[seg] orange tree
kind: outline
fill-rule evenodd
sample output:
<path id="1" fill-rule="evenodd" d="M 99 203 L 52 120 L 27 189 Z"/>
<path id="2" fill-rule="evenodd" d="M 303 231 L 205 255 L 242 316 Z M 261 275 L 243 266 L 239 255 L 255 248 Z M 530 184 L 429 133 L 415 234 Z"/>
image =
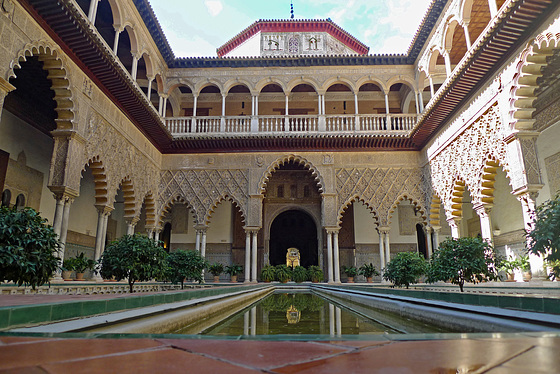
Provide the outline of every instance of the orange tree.
<path id="1" fill-rule="evenodd" d="M 459 239 L 449 238 L 442 242 L 432 256 L 428 270 L 428 282 L 445 281 L 451 281 L 451 283 L 459 285 L 461 292 L 463 292 L 464 283 L 469 282 L 476 283 L 485 280 L 493 280 L 497 279 L 497 267 L 500 262 L 492 246 L 480 237 L 464 237 Z"/>

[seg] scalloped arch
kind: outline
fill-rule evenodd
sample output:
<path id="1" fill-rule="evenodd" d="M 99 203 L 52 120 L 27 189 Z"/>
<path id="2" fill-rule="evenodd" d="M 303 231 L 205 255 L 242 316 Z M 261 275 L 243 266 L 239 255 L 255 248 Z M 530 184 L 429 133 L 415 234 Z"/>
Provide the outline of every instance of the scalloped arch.
<path id="1" fill-rule="evenodd" d="M 298 164 L 311 171 L 319 191 L 319 193 L 324 193 L 324 182 L 322 177 L 316 167 L 310 162 L 303 157 L 292 154 L 278 159 L 271 164 L 263 174 L 259 182 L 259 187 L 258 191 L 262 194 L 264 194 L 266 190 L 266 186 L 270 178 L 275 171 L 282 165 L 291 161 Z"/>
<path id="2" fill-rule="evenodd" d="M 107 177 L 104 165 L 99 156 L 95 156 L 89 160 L 84 166 L 82 170 L 82 174 L 88 167 L 91 171 L 93 176 L 94 182 L 95 196 L 95 206 L 107 206 L 108 202 L 108 184 Z"/>
<path id="3" fill-rule="evenodd" d="M 372 206 L 362 197 L 358 195 L 355 195 L 345 201 L 340 207 L 337 214 L 337 220 L 338 226 L 341 226 L 343 216 L 350 205 L 354 204 L 356 202 L 362 202 L 371 213 L 376 224 L 379 226 L 380 222 L 379 216 Z"/>
<path id="4" fill-rule="evenodd" d="M 233 206 L 237 208 L 241 214 L 243 223 L 246 222 L 247 215 L 245 209 L 243 205 L 239 203 L 239 201 L 232 196 L 228 194 L 224 194 L 217 199 L 216 199 L 205 215 L 205 223 L 207 226 L 210 222 L 211 217 L 219 205 L 225 201 L 231 202 Z"/>
<path id="5" fill-rule="evenodd" d="M 416 211 L 420 212 L 424 224 L 428 223 L 427 215 L 425 207 L 415 198 L 407 194 L 399 195 L 389 210 L 387 216 L 387 222 L 390 223 L 394 213 L 401 201 L 407 200 L 412 203 Z"/>
<path id="6" fill-rule="evenodd" d="M 538 80 L 542 75 L 542 68 L 547 65 L 547 58 L 553 54 L 555 49 L 560 46 L 560 34 L 545 33 L 538 36 L 531 42 L 526 47 L 523 51 L 517 65 L 517 70 L 512 80 L 512 87 L 510 93 L 510 110 L 511 126 L 517 130 L 532 130 L 534 124 L 533 113 L 535 110 L 533 103 L 536 98 L 535 91 L 539 87 Z"/>
<path id="7" fill-rule="evenodd" d="M 26 44 L 24 48 L 18 52 L 15 58 L 11 61 L 6 80 L 12 77 L 16 77 L 16 70 L 21 68 L 20 62 L 28 60 L 26 58 L 37 56 L 39 60 L 45 63 L 43 69 L 48 72 L 47 78 L 52 81 L 51 89 L 55 92 L 54 99 L 57 104 L 55 110 L 57 114 L 55 121 L 58 129 L 71 130 L 75 129 L 76 114 L 77 110 L 74 101 L 74 96 L 71 88 L 72 86 L 63 56 L 58 48 L 45 41 L 37 41 L 39 42 Z"/>
<path id="8" fill-rule="evenodd" d="M 195 209 L 184 197 L 180 196 L 175 196 L 166 203 L 162 208 L 158 216 L 156 213 L 156 217 L 155 223 L 156 221 L 157 226 L 163 226 L 163 218 L 166 213 L 170 212 L 171 208 L 176 204 L 182 204 L 186 205 L 190 212 L 193 218 L 193 222 L 198 222 L 198 215 Z"/>

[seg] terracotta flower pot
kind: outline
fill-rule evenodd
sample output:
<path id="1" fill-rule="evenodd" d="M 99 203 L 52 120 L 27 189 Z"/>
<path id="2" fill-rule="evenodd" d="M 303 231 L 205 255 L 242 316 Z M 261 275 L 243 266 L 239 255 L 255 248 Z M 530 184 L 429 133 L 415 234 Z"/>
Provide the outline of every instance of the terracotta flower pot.
<path id="1" fill-rule="evenodd" d="M 354 277 L 347 277 L 347 283 L 354 283 Z"/>
<path id="2" fill-rule="evenodd" d="M 237 283 L 237 275 L 231 275 L 231 280 L 229 280 L 233 283 Z"/>
<path id="3" fill-rule="evenodd" d="M 529 282 L 531 280 L 532 276 L 531 272 L 529 271 L 527 272 L 523 272 L 523 279 L 525 282 Z"/>
<path id="4" fill-rule="evenodd" d="M 213 279 L 214 283 L 219 283 L 220 281 L 219 280 L 219 276 L 214 276 Z"/>
<path id="5" fill-rule="evenodd" d="M 74 280 L 79 281 L 84 281 L 84 273 L 76 273 L 76 279 Z"/>
<path id="6" fill-rule="evenodd" d="M 61 275 L 63 279 L 63 280 L 67 281 L 71 281 L 72 279 L 71 277 L 72 271 L 64 270 Z"/>
<path id="7" fill-rule="evenodd" d="M 373 283 L 373 278 L 371 277 L 367 277 L 367 283 Z"/>

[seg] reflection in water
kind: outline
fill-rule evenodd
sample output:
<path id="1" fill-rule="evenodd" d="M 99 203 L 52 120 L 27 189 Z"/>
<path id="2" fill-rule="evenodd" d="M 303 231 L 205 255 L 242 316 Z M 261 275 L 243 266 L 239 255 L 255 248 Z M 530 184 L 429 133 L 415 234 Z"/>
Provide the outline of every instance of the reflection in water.
<path id="1" fill-rule="evenodd" d="M 243 312 L 232 316 L 218 324 L 204 330 L 201 334 L 208 335 L 248 335 L 311 334 L 336 336 L 362 334 L 373 334 L 396 333 L 400 332 L 389 327 L 345 310 L 313 294 L 296 293 L 272 294 Z"/>

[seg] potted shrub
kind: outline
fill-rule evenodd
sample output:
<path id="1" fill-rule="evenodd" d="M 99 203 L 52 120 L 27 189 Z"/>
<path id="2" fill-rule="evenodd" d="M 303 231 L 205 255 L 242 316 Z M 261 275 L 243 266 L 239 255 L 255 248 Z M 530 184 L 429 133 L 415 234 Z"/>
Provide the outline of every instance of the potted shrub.
<path id="1" fill-rule="evenodd" d="M 74 270 L 75 270 L 73 262 L 74 258 L 70 258 L 63 260 L 63 261 L 61 269 L 61 275 L 64 281 L 71 281 L 72 279 L 71 275 Z"/>
<path id="2" fill-rule="evenodd" d="M 275 267 L 270 265 L 269 263 L 262 268 L 261 273 L 261 278 L 263 281 L 268 283 L 274 281 L 276 277 L 276 271 Z M 248 278 L 248 275 L 245 277 Z"/>
<path id="3" fill-rule="evenodd" d="M 307 281 L 308 279 L 308 274 L 307 270 L 303 267 L 301 266 L 297 266 L 293 269 L 292 274 L 292 276 L 293 280 L 297 283 L 301 283 Z"/>
<path id="4" fill-rule="evenodd" d="M 369 263 L 370 264 L 363 264 L 359 269 L 359 274 L 364 276 L 365 277 L 366 277 L 368 283 L 372 283 L 372 280 L 373 276 L 378 276 L 380 275 L 373 264 Z"/>
<path id="5" fill-rule="evenodd" d="M 324 278 L 324 276 L 322 268 L 318 266 L 314 265 L 313 265 L 308 268 L 308 277 L 313 283 L 317 283 L 321 282 Z"/>
<path id="6" fill-rule="evenodd" d="M 282 265 L 277 265 L 275 268 L 276 279 L 282 283 L 286 283 L 291 279 L 292 275 L 292 269 L 286 265 L 284 264 L 280 264 Z"/>
<path id="7" fill-rule="evenodd" d="M 531 280 L 532 276 L 530 269 L 530 267 L 529 256 L 520 256 L 518 260 L 517 258 L 518 267 L 523 273 L 523 280 L 527 282 Z"/>
<path id="8" fill-rule="evenodd" d="M 342 266 L 342 270 L 347 276 L 347 282 L 350 283 L 354 283 L 354 278 L 358 273 L 358 269 L 354 266 L 346 267 L 348 266 Z"/>
<path id="9" fill-rule="evenodd" d="M 90 259 L 84 256 L 86 255 L 82 251 L 79 255 L 74 258 L 70 259 L 72 262 L 74 269 L 76 273 L 76 281 L 84 281 L 84 275 L 85 271 L 89 270 L 93 270 L 96 263 L 93 259 Z"/>
<path id="10" fill-rule="evenodd" d="M 226 266 L 225 269 L 225 273 L 230 275 L 230 280 L 232 283 L 236 283 L 237 281 L 237 275 L 241 273 L 243 271 L 243 267 L 241 265 L 233 264 L 234 265 Z"/>
<path id="11" fill-rule="evenodd" d="M 498 270 L 501 271 L 505 272 L 507 278 L 506 281 L 511 282 L 515 281 L 514 280 L 514 270 L 517 269 L 517 260 L 514 259 L 510 260 L 503 260 L 500 264 Z"/>
<path id="12" fill-rule="evenodd" d="M 219 283 L 219 277 L 224 271 L 224 265 L 219 263 L 213 263 L 215 264 L 211 264 L 208 268 L 209 272 L 214 276 L 214 281 L 215 283 Z"/>

